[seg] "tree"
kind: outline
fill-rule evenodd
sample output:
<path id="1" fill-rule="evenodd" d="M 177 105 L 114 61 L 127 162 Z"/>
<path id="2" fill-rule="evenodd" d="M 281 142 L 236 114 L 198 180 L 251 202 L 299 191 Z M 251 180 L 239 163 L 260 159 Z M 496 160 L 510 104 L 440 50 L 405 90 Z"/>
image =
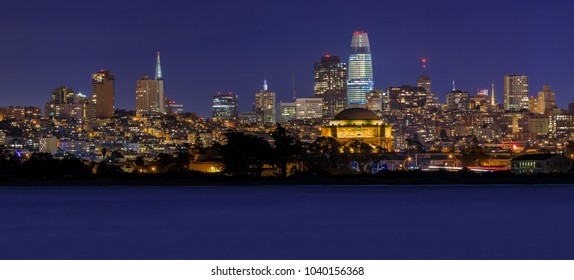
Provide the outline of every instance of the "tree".
<path id="1" fill-rule="evenodd" d="M 182 151 L 177 153 L 175 160 L 178 172 L 186 171 L 189 171 L 189 165 L 191 161 L 191 157 L 188 151 Z"/>
<path id="2" fill-rule="evenodd" d="M 331 137 L 318 137 L 314 142 L 317 146 L 319 152 L 321 156 L 321 163 L 326 163 L 324 167 L 329 168 L 338 168 L 343 162 L 341 151 L 341 144 L 335 139 Z"/>
<path id="3" fill-rule="evenodd" d="M 279 176 L 283 178 L 287 176 L 287 165 L 290 163 L 295 161 L 296 157 L 299 153 L 301 148 L 300 142 L 289 134 L 286 129 L 279 124 L 277 124 L 276 129 L 270 134 L 274 141 L 273 144 L 273 162 L 275 166 L 279 171 Z"/>
<path id="4" fill-rule="evenodd" d="M 226 140 L 224 144 L 216 143 L 214 146 L 215 150 L 221 155 L 221 162 L 223 166 L 223 172 L 236 176 L 251 176 L 260 177 L 265 164 L 269 163 L 273 152 L 271 145 L 265 140 L 259 137 L 239 132 L 235 130 L 228 130 L 224 135 Z"/>
<path id="5" fill-rule="evenodd" d="M 167 171 L 168 170 L 170 165 L 174 163 L 174 158 L 172 155 L 164 153 L 159 153 L 161 154 L 158 154 L 156 161 L 157 166 L 159 170 Z"/>

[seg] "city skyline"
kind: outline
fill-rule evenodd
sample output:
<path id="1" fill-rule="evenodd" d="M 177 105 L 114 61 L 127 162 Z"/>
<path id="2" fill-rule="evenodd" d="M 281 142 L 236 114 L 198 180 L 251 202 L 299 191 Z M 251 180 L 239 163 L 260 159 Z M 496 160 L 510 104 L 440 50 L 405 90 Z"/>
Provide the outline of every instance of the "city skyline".
<path id="1" fill-rule="evenodd" d="M 90 95 L 90 74 L 102 68 L 115 74 L 115 108 L 135 110 L 133 83 L 152 67 L 149 57 L 158 51 L 162 52 L 166 83 L 165 96 L 184 104 L 186 110 L 208 118 L 212 114 L 208 105 L 216 92 L 232 92 L 238 96 L 240 111 L 250 111 L 256 92 L 265 78 L 269 81 L 269 89 L 277 93 L 277 101 L 292 101 L 292 77 L 295 76 L 298 97 L 313 97 L 313 64 L 327 53 L 341 57 L 347 64 L 349 35 L 358 30 L 368 31 L 373 51 L 373 65 L 375 88 L 385 88 L 404 84 L 415 85 L 420 74 L 420 58 L 428 58 L 428 74 L 433 82 L 433 88 L 443 103 L 454 79 L 458 88 L 473 93 L 480 88 L 489 88 L 494 82 L 497 94 L 497 103 L 502 103 L 503 77 L 507 74 L 521 74 L 529 77 L 529 96 L 534 96 L 547 84 L 554 90 L 559 108 L 565 108 L 573 99 L 574 85 L 569 81 L 572 74 L 569 64 L 574 58 L 570 51 L 574 46 L 568 32 L 573 20 L 566 14 L 571 3 L 523 3 L 517 6 L 515 1 L 476 3 L 461 7 L 450 1 L 435 3 L 414 0 L 406 3 L 366 2 L 370 8 L 358 13 L 336 1 L 329 6 L 295 1 L 284 5 L 231 3 L 227 5 L 203 4 L 193 9 L 191 4 L 177 4 L 158 7 L 159 12 L 169 15 L 171 19 L 141 31 L 135 26 L 152 12 L 141 8 L 128 12 L 127 4 L 120 3 L 113 7 L 92 7 L 86 4 L 58 2 L 47 4 L 8 3 L 1 21 L 0 35 L 5 39 L 0 58 L 4 66 L 0 71 L 2 106 L 43 106 L 49 99 L 53 88 L 64 85 Z M 264 25 L 247 19 L 257 14 L 274 14 L 274 18 Z M 159 34 L 153 44 L 141 44 L 142 35 L 152 31 Z M 223 20 L 208 19 L 196 10 L 202 9 L 220 13 Z M 295 14 L 301 19 L 289 25 L 283 24 Z M 109 15 L 100 20 L 99 13 L 104 9 L 110 9 Z M 192 11 L 190 16 L 182 16 L 186 10 Z M 62 13 L 70 17 L 50 17 Z M 542 16 L 552 20 L 539 21 Z M 282 30 L 273 33 L 280 25 Z"/>

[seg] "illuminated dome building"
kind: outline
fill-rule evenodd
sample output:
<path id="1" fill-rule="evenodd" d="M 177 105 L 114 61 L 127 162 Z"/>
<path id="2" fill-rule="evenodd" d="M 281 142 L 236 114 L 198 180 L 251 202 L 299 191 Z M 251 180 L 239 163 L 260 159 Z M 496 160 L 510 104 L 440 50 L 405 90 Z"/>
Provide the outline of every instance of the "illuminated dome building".
<path id="1" fill-rule="evenodd" d="M 367 109 L 361 108 L 350 108 L 340 112 L 326 125 L 322 127 L 322 136 L 327 137 L 332 137 L 341 143 L 351 140 L 359 140 L 365 143 L 380 147 L 390 152 L 392 148 L 392 143 L 391 126 L 385 123 L 373 112 Z"/>

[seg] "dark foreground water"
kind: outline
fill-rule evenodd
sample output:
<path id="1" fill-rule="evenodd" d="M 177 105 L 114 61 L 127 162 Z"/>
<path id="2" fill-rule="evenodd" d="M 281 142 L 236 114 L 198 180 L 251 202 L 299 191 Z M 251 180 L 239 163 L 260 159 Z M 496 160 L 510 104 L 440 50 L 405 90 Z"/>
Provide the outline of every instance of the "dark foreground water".
<path id="1" fill-rule="evenodd" d="M 553 186 L 536 185 L 527 187 L 505 186 L 460 186 L 340 187 L 326 186 L 256 187 L 7 187 L 0 188 L 0 259 L 574 259 L 574 186 Z"/>

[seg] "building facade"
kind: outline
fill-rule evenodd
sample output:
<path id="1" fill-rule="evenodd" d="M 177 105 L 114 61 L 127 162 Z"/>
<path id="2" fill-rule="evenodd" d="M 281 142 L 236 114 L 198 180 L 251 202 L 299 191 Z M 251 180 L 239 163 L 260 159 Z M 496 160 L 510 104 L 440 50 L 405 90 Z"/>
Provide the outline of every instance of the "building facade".
<path id="1" fill-rule="evenodd" d="M 447 94 L 446 103 L 446 109 L 449 110 L 469 110 L 470 108 L 470 96 L 468 92 L 466 92 L 459 90 L 453 90 Z"/>
<path id="2" fill-rule="evenodd" d="M 323 99 L 323 114 L 325 118 L 329 119 L 335 116 L 336 114 L 344 109 L 347 102 L 347 67 L 345 63 L 341 63 L 338 56 L 325 55 L 321 58 L 321 62 L 314 65 L 314 97 Z"/>
<path id="3" fill-rule="evenodd" d="M 101 70 L 96 73 L 92 74 L 92 105 L 94 106 L 93 115 L 97 118 L 109 118 L 113 117 L 114 113 L 114 97 L 115 99 L 114 75 L 108 71 L 104 70 Z"/>
<path id="4" fill-rule="evenodd" d="M 280 102 L 279 105 L 279 114 L 278 118 L 280 122 L 286 122 L 297 119 L 297 107 L 295 102 Z"/>
<path id="5" fill-rule="evenodd" d="M 389 87 L 386 91 L 388 94 L 391 109 L 420 108 L 426 105 L 427 99 L 427 94 L 425 89 L 421 87 L 415 87 L 408 85 L 403 85 L 399 87 Z"/>
<path id="6" fill-rule="evenodd" d="M 158 114 L 159 112 L 159 102 L 158 97 L 155 86 L 156 86 L 155 80 L 150 80 L 148 75 L 144 75 L 141 79 L 136 81 L 136 113 L 138 116 Z"/>
<path id="7" fill-rule="evenodd" d="M 538 104 L 537 113 L 542 114 L 546 114 L 550 111 L 549 110 L 557 108 L 556 102 L 555 99 L 555 93 L 551 90 L 549 85 L 543 85 L 543 90 L 538 93 Z"/>
<path id="8" fill-rule="evenodd" d="M 230 93 L 225 94 L 219 93 L 213 97 L 212 106 L 212 115 L 213 119 L 222 120 L 238 120 L 238 102 L 237 95 Z"/>
<path id="9" fill-rule="evenodd" d="M 390 152 L 392 148 L 393 137 L 392 136 L 392 128 L 390 125 L 386 124 L 374 113 L 368 109 L 360 108 L 349 108 L 336 115 L 335 118 L 326 125 L 322 127 L 322 136 L 327 137 L 332 137 L 343 144 L 351 140 L 358 140 Z"/>
<path id="10" fill-rule="evenodd" d="M 263 90 L 257 92 L 255 98 L 254 111 L 257 117 L 257 123 L 261 125 L 268 124 L 274 124 L 277 122 L 276 103 L 276 93 L 268 90 L 267 83 L 265 80 Z"/>
<path id="11" fill-rule="evenodd" d="M 58 118 L 63 117 L 69 117 L 77 119 L 84 119 L 87 117 L 88 111 L 92 108 L 87 97 L 81 93 L 75 94 L 73 89 L 65 86 L 60 86 L 53 90 L 50 101 L 45 106 L 45 116 L 54 117 Z"/>
<path id="12" fill-rule="evenodd" d="M 365 107 L 366 103 L 367 93 L 374 89 L 372 59 L 370 45 L 368 36 L 366 32 L 358 31 L 353 34 L 350 53 L 348 73 L 347 92 L 347 103 L 349 107 Z"/>
<path id="13" fill-rule="evenodd" d="M 322 98 L 297 98 L 295 102 L 297 119 L 303 120 L 304 119 L 321 119 L 323 116 L 323 102 Z"/>
<path id="14" fill-rule="evenodd" d="M 511 168 L 512 172 L 519 174 L 544 173 L 572 173 L 572 160 L 562 155 L 558 154 L 527 154 L 516 158 L 511 161 Z"/>
<path id="15" fill-rule="evenodd" d="M 529 109 L 528 98 L 529 89 L 528 78 L 526 75 L 516 75 L 505 75 L 504 80 L 504 109 L 508 111 L 516 111 L 527 110 Z"/>

